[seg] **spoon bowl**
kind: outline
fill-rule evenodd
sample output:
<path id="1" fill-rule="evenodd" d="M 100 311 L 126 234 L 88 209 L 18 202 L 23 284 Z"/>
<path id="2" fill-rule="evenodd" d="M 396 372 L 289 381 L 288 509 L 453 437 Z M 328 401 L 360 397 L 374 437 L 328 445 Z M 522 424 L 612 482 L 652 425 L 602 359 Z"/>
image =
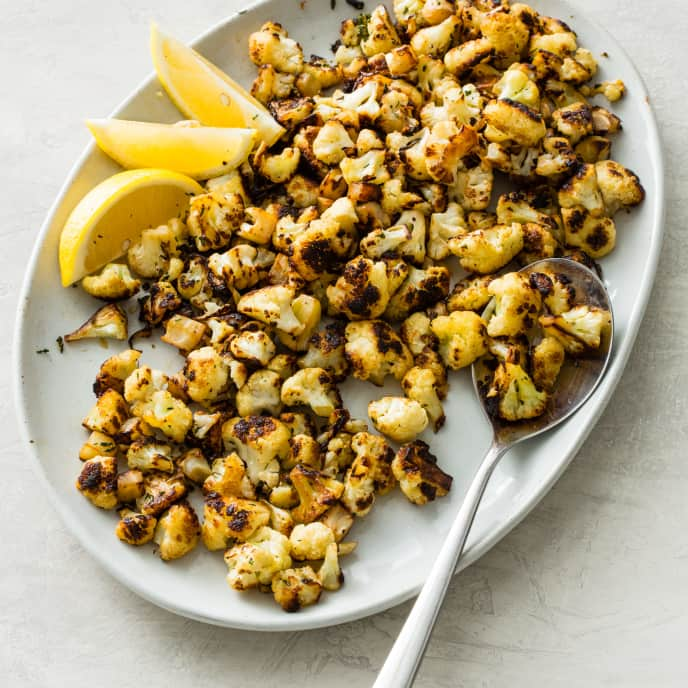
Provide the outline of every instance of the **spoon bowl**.
<path id="1" fill-rule="evenodd" d="M 491 405 L 486 397 L 495 367 L 490 365 L 495 359 L 488 357 L 479 358 L 472 366 L 473 384 L 484 411 L 492 426 L 497 444 L 510 446 L 525 439 L 539 435 L 567 419 L 591 396 L 604 374 L 611 357 L 614 327 L 612 307 L 607 290 L 597 274 L 582 264 L 567 258 L 550 258 L 531 263 L 519 272 L 529 275 L 545 271 L 562 275 L 575 290 L 575 305 L 585 304 L 607 310 L 610 314 L 611 326 L 604 329 L 600 346 L 597 350 L 575 359 L 567 357 L 558 377 L 555 389 L 549 400 L 545 413 L 535 418 L 516 422 L 507 421 L 492 412 Z M 486 312 L 492 309 L 488 304 Z"/>

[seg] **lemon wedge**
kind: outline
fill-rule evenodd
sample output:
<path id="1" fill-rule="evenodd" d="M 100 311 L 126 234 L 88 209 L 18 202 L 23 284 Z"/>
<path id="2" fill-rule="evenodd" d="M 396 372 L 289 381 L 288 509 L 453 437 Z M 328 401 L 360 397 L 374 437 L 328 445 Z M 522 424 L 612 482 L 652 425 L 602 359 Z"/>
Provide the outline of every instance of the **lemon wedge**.
<path id="1" fill-rule="evenodd" d="M 117 119 L 96 119 L 85 121 L 99 147 L 122 166 L 128 169 L 143 168 L 160 168 L 172 170 L 197 179 L 207 179 L 225 174 L 243 163 L 251 151 L 256 134 L 255 129 L 206 127 L 189 125 L 185 126 L 121 120 Z"/>
<path id="2" fill-rule="evenodd" d="M 123 255 L 131 243 L 137 239 L 143 229 L 160 225 L 186 212 L 191 196 L 203 193 L 203 189 L 195 180 L 179 173 L 161 169 L 140 169 L 122 172 L 106 179 L 88 193 L 72 211 L 62 230 L 59 243 L 59 261 L 62 284 L 68 286 Z"/>
<path id="3" fill-rule="evenodd" d="M 206 126 L 252 128 L 257 130 L 261 140 L 270 146 L 284 133 L 284 128 L 276 122 L 267 109 L 226 74 L 195 51 L 173 38 L 162 33 L 154 23 L 151 28 L 151 50 L 154 66 L 160 81 L 175 105 L 187 118 L 197 120 Z"/>

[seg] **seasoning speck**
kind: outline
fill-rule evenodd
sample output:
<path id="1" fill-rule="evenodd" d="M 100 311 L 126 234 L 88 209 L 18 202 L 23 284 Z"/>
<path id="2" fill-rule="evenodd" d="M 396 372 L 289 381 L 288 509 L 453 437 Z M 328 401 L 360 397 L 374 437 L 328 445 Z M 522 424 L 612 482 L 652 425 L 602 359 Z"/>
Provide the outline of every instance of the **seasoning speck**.
<path id="1" fill-rule="evenodd" d="M 58 336 L 56 339 L 57 346 L 60 353 L 63 353 L 64 349 L 64 341 L 62 336 Z"/>

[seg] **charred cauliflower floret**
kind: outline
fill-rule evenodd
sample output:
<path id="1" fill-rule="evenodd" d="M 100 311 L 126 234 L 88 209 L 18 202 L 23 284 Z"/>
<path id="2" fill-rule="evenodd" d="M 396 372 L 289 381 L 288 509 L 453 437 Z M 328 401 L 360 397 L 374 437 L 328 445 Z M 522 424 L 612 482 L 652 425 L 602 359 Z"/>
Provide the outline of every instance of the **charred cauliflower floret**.
<path id="1" fill-rule="evenodd" d="M 121 541 L 131 545 L 139 546 L 150 542 L 153 538 L 156 528 L 157 520 L 154 516 L 137 513 L 129 509 L 124 509 L 119 512 L 120 519 L 115 529 L 115 534 Z"/>
<path id="2" fill-rule="evenodd" d="M 575 206 L 570 208 L 562 208 L 562 218 L 564 226 L 564 239 L 567 247 L 580 248 L 593 259 L 601 258 L 609 254 L 614 249 L 616 242 L 616 228 L 614 220 L 608 217 L 592 213 L 582 206 Z"/>
<path id="3" fill-rule="evenodd" d="M 206 325 L 203 323 L 179 314 L 174 314 L 169 318 L 165 324 L 165 334 L 161 336 L 161 340 L 179 349 L 181 353 L 186 353 L 197 347 L 206 333 L 207 329 Z"/>
<path id="4" fill-rule="evenodd" d="M 404 246 L 411 238 L 411 232 L 406 225 L 395 225 L 390 227 L 375 229 L 368 233 L 360 242 L 360 249 L 362 254 L 368 258 L 373 259 L 379 259 L 386 256 L 396 255 L 400 254 Z"/>
<path id="5" fill-rule="evenodd" d="M 349 371 L 349 364 L 345 356 L 345 325 L 338 320 L 325 326 L 325 328 L 311 336 L 305 354 L 299 359 L 298 364 L 301 368 L 323 368 L 329 373 L 335 382 L 344 381 Z"/>
<path id="6" fill-rule="evenodd" d="M 407 278 L 391 298 L 385 312 L 387 318 L 398 321 L 403 320 L 412 312 L 422 310 L 445 298 L 449 290 L 450 275 L 447 268 L 440 266 L 432 266 L 425 269 L 420 269 L 410 266 Z"/>
<path id="7" fill-rule="evenodd" d="M 494 278 L 494 275 L 486 275 L 472 276 L 470 275 L 456 283 L 452 291 L 448 296 L 447 301 L 447 307 L 449 311 L 460 311 L 464 310 L 479 311 L 483 309 L 492 297 L 488 289 L 489 285 Z"/>
<path id="8" fill-rule="evenodd" d="M 274 576 L 292 565 L 289 549 L 289 538 L 270 527 L 264 526 L 253 535 L 249 541 L 235 545 L 228 550 L 223 557 L 228 568 L 227 579 L 228 584 L 235 590 L 246 590 L 257 587 L 270 585 Z"/>
<path id="9" fill-rule="evenodd" d="M 297 74 L 303 70 L 303 53 L 299 44 L 288 36 L 287 32 L 277 23 L 269 22 L 262 26 L 260 30 L 251 34 L 249 38 L 249 54 L 252 61 L 259 66 L 269 64 L 280 72 L 291 74 Z"/>
<path id="10" fill-rule="evenodd" d="M 136 500 L 136 510 L 143 514 L 157 516 L 163 512 L 173 504 L 184 497 L 187 493 L 187 488 L 181 476 L 177 475 L 172 476 L 162 473 L 150 473 L 144 477 L 142 494 Z"/>
<path id="11" fill-rule="evenodd" d="M 573 176 L 568 179 L 561 187 L 558 194 L 558 202 L 562 209 L 583 208 L 593 215 L 598 217 L 604 214 L 604 201 L 598 183 L 595 165 L 583 164 L 578 167 Z"/>
<path id="12" fill-rule="evenodd" d="M 76 484 L 77 489 L 96 506 L 103 509 L 113 509 L 118 505 L 117 486 L 117 459 L 112 456 L 97 456 L 84 463 Z"/>
<path id="13" fill-rule="evenodd" d="M 237 453 L 233 452 L 226 456 L 218 458 L 213 461 L 210 473 L 203 482 L 203 492 L 207 495 L 215 493 L 227 498 L 233 497 L 249 499 L 255 499 L 255 490 L 246 473 L 246 466 Z"/>
<path id="14" fill-rule="evenodd" d="M 132 349 L 128 349 L 107 359 L 101 365 L 94 384 L 94 393 L 99 396 L 108 389 L 113 389 L 121 394 L 124 392 L 124 382 L 136 368 L 142 352 Z"/>
<path id="15" fill-rule="evenodd" d="M 438 384 L 434 373 L 430 369 L 414 366 L 406 374 L 402 380 L 402 388 L 409 399 L 416 401 L 421 405 L 436 433 L 445 423 L 445 414 L 438 393 Z"/>
<path id="16" fill-rule="evenodd" d="M 82 288 L 90 295 L 103 300 L 122 300 L 127 299 L 135 295 L 141 286 L 141 282 L 132 276 L 126 264 L 110 263 L 104 267 L 100 274 L 84 277 L 81 283 Z"/>
<path id="17" fill-rule="evenodd" d="M 456 15 L 450 14 L 446 19 L 432 26 L 423 28 L 415 32 L 411 38 L 410 43 L 411 47 L 417 55 L 428 55 L 434 57 L 442 57 L 452 44 L 461 28 L 461 21 Z"/>
<path id="18" fill-rule="evenodd" d="M 188 354 L 184 368 L 185 391 L 192 400 L 201 403 L 210 403 L 221 397 L 226 390 L 229 380 L 229 370 L 223 359 L 212 346 L 207 346 L 193 351 Z"/>
<path id="19" fill-rule="evenodd" d="M 516 144 L 530 148 L 538 145 L 546 133 L 546 127 L 542 115 L 537 111 L 517 101 L 502 98 L 488 102 L 483 111 L 483 116 L 488 125 L 484 133 L 488 141 L 500 143 L 506 141 L 511 141 Z"/>
<path id="20" fill-rule="evenodd" d="M 361 182 L 378 185 L 382 184 L 390 179 L 390 175 L 385 165 L 385 152 L 380 150 L 371 150 L 359 157 L 346 157 L 341 160 L 340 167 L 344 180 L 350 185 L 354 183 Z"/>
<path id="21" fill-rule="evenodd" d="M 110 436 L 115 435 L 129 415 L 128 405 L 122 395 L 114 389 L 110 388 L 104 391 L 98 398 L 94 406 L 82 421 L 83 426 L 92 431 L 97 431 Z"/>
<path id="22" fill-rule="evenodd" d="M 245 541 L 255 534 L 258 530 L 269 523 L 271 514 L 269 506 L 258 501 L 231 497 L 224 497 L 216 493 L 211 493 L 204 498 L 204 517 L 201 529 L 201 537 L 206 548 L 212 551 L 223 550 L 234 540 Z"/>
<path id="23" fill-rule="evenodd" d="M 347 471 L 344 481 L 344 487 L 341 502 L 352 514 L 362 517 L 368 514 L 373 505 L 376 494 L 386 494 L 394 487 L 394 477 L 391 470 L 391 463 L 395 454 L 383 438 L 366 432 L 359 432 L 352 439 L 351 446 L 355 454 L 355 459 Z"/>
<path id="24" fill-rule="evenodd" d="M 379 261 L 375 262 L 362 256 L 358 256 L 346 264 L 341 275 L 335 284 L 327 287 L 327 295 L 330 305 L 336 312 L 343 313 L 351 320 L 360 320 L 378 317 L 383 314 L 390 300 L 391 294 L 389 281 L 385 262 Z"/>
<path id="25" fill-rule="evenodd" d="M 99 309 L 84 323 L 74 331 L 64 336 L 64 342 L 72 342 L 92 338 L 97 338 L 123 340 L 127 339 L 127 331 L 128 321 L 126 313 L 116 304 L 109 304 Z"/>
<path id="26" fill-rule="evenodd" d="M 295 83 L 295 75 L 279 72 L 270 64 L 259 65 L 258 75 L 254 80 L 250 91 L 252 96 L 264 105 L 268 105 L 272 101 L 278 99 L 288 98 L 294 89 Z"/>
<path id="27" fill-rule="evenodd" d="M 609 311 L 593 306 L 585 305 L 579 305 L 557 316 L 549 315 L 540 316 L 539 321 L 546 335 L 553 337 L 563 345 L 567 353 L 574 355 L 581 355 L 588 351 L 599 349 L 604 334 L 611 324 L 611 316 Z"/>
<path id="28" fill-rule="evenodd" d="M 385 396 L 378 400 L 371 401 L 368 406 L 368 413 L 376 429 L 393 440 L 399 442 L 408 442 L 424 431 L 428 424 L 428 417 L 421 403 L 413 399 L 403 397 Z"/>
<path id="29" fill-rule="evenodd" d="M 158 552 L 162 560 L 167 561 L 178 559 L 187 554 L 197 546 L 201 531 L 198 518 L 192 506 L 184 500 L 170 507 L 158 520 L 153 540 L 158 546 Z"/>
<path id="30" fill-rule="evenodd" d="M 242 296 L 237 305 L 237 310 L 246 315 L 266 324 L 273 324 L 282 331 L 291 334 L 300 334 L 305 327 L 298 319 L 293 311 L 292 304 L 296 296 L 294 289 L 280 285 L 274 285 L 252 291 Z"/>
<path id="31" fill-rule="evenodd" d="M 346 259 L 353 244 L 353 237 L 337 220 L 321 217 L 320 219 L 309 222 L 307 227 L 296 235 L 288 250 L 292 263 L 301 276 L 308 281 L 316 280 L 325 273 L 337 272 L 340 264 Z"/>
<path id="32" fill-rule="evenodd" d="M 346 129 L 339 121 L 334 120 L 330 120 L 323 125 L 318 132 L 313 142 L 313 152 L 316 158 L 321 162 L 327 165 L 336 165 L 353 152 L 354 147 L 354 143 Z"/>
<path id="33" fill-rule="evenodd" d="M 298 495 L 299 504 L 291 512 L 294 521 L 298 523 L 309 523 L 317 519 L 342 496 L 345 487 L 341 482 L 307 466 L 297 464 L 289 473 L 290 480 Z"/>
<path id="34" fill-rule="evenodd" d="M 174 218 L 167 223 L 155 228 L 144 229 L 139 237 L 130 247 L 127 252 L 127 260 L 130 268 L 141 277 L 157 279 L 161 277 L 169 271 L 172 258 L 178 254 L 178 247 L 185 242 L 188 230 L 186 225 L 180 219 Z"/>
<path id="35" fill-rule="evenodd" d="M 485 324 L 479 315 L 471 311 L 454 311 L 446 316 L 438 316 L 431 321 L 432 330 L 439 340 L 439 352 L 445 364 L 454 370 L 469 366 L 478 358 L 487 352 Z"/>
<path id="36" fill-rule="evenodd" d="M 486 38 L 478 38 L 466 41 L 448 51 L 444 56 L 444 64 L 447 70 L 458 77 L 460 77 L 477 65 L 490 59 L 494 54 L 495 50 L 490 40 Z"/>
<path id="37" fill-rule="evenodd" d="M 246 416 L 248 417 L 230 419 L 222 426 L 222 435 L 225 448 L 229 451 L 235 451 L 245 463 L 248 476 L 253 484 L 262 482 L 273 488 L 279 482 L 279 461 L 287 456 L 289 449 L 289 443 L 290 433 L 287 427 L 277 419 L 265 416 Z"/>
<path id="38" fill-rule="evenodd" d="M 139 470 L 143 473 L 148 473 L 154 471 L 162 472 L 170 474 L 174 472 L 174 464 L 171 458 L 171 446 L 154 440 L 154 439 L 147 438 L 133 441 L 127 451 L 127 463 L 130 469 L 134 469 Z"/>
<path id="39" fill-rule="evenodd" d="M 289 470 L 298 464 L 320 470 L 321 468 L 321 453 L 320 446 L 317 440 L 310 435 L 296 433 L 289 439 L 289 453 L 286 459 L 282 463 L 282 468 Z"/>
<path id="40" fill-rule="evenodd" d="M 386 322 L 379 320 L 370 320 L 350 323 L 346 326 L 345 334 L 346 338 L 345 355 L 351 366 L 354 377 L 363 380 L 369 380 L 377 386 L 381 386 L 386 375 L 392 375 L 399 381 L 413 364 L 411 353 L 398 335 Z"/>
<path id="41" fill-rule="evenodd" d="M 605 208 L 608 215 L 613 216 L 619 209 L 635 206 L 642 202 L 645 196 L 645 192 L 638 178 L 635 174 L 618 163 L 611 160 L 603 160 L 595 164 L 596 177 L 599 188 L 603 198 Z"/>
<path id="42" fill-rule="evenodd" d="M 266 331 L 257 323 L 251 323 L 230 339 L 229 344 L 229 349 L 231 353 L 236 359 L 252 366 L 266 366 L 276 353 L 276 346 Z"/>
<path id="43" fill-rule="evenodd" d="M 491 337 L 508 337 L 524 334 L 532 327 L 541 309 L 542 302 L 540 293 L 532 286 L 528 275 L 511 272 L 491 281 L 488 287 L 488 293 L 494 297 L 494 311 L 487 323 L 487 334 Z"/>
<path id="44" fill-rule="evenodd" d="M 478 136 L 476 130 L 466 125 L 457 126 L 453 121 L 443 121 L 433 125 L 425 147 L 425 163 L 427 172 L 431 179 L 437 182 L 450 185 L 456 182 L 457 167 L 462 159 L 473 151 L 478 144 Z"/>
<path id="45" fill-rule="evenodd" d="M 428 444 L 419 440 L 404 445 L 398 450 L 392 463 L 392 471 L 404 495 L 414 504 L 421 505 L 428 503 L 438 497 L 446 496 L 451 488 L 453 478 L 440 469 L 437 463 L 437 458 L 430 452 Z"/>
<path id="46" fill-rule="evenodd" d="M 380 53 L 385 53 L 400 45 L 401 41 L 399 37 L 392 21 L 386 9 L 383 5 L 378 5 L 371 14 L 368 20 L 365 33 L 365 37 L 361 41 L 360 46 L 365 56 L 370 57 Z"/>
<path id="47" fill-rule="evenodd" d="M 533 348 L 531 356 L 532 368 L 532 378 L 537 388 L 550 392 L 554 389 L 555 383 L 565 359 L 565 350 L 560 341 L 552 336 L 545 337 Z"/>
<path id="48" fill-rule="evenodd" d="M 544 391 L 538 391 L 532 379 L 520 365 L 508 362 L 500 362 L 494 374 L 491 386 L 487 394 L 488 402 L 493 403 L 495 411 L 499 416 L 508 421 L 516 421 L 534 418 L 545 413 L 549 395 Z"/>
<path id="49" fill-rule="evenodd" d="M 282 383 L 281 398 L 283 403 L 288 406 L 305 405 L 309 406 L 317 416 L 328 417 L 342 405 L 341 397 L 331 376 L 327 371 L 321 368 L 304 368 Z"/>
<path id="50" fill-rule="evenodd" d="M 89 437 L 79 450 L 79 458 L 84 461 L 100 456 L 116 456 L 118 451 L 118 446 L 114 439 L 108 435 L 97 431 L 90 433 Z"/>
<path id="51" fill-rule="evenodd" d="M 334 533 L 328 526 L 318 521 L 305 524 L 297 524 L 292 531 L 289 539 L 292 557 L 297 560 L 316 560 L 324 558 L 329 545 L 335 542 Z"/>
<path id="52" fill-rule="evenodd" d="M 469 272 L 474 272 L 482 274 L 490 274 L 505 266 L 523 249 L 523 230 L 520 224 L 514 222 L 510 224 L 499 224 L 489 228 L 472 231 L 460 237 L 449 240 L 448 244 L 452 253 L 457 256 L 462 267 Z"/>
<path id="53" fill-rule="evenodd" d="M 228 287 L 243 290 L 254 286 L 265 277 L 276 256 L 272 252 L 246 244 L 240 244 L 223 253 L 215 253 L 209 256 L 207 265 L 213 275 L 224 282 Z"/>
<path id="54" fill-rule="evenodd" d="M 253 167 L 263 176 L 274 184 L 281 184 L 286 182 L 294 176 L 299 163 L 301 154 L 299 148 L 295 147 L 285 147 L 281 152 L 273 154 L 267 153 L 267 149 L 264 144 L 254 153 L 253 160 Z"/>
<path id="55" fill-rule="evenodd" d="M 271 585 L 275 601 L 287 612 L 295 612 L 304 607 L 315 603 L 319 600 L 323 587 L 318 577 L 310 566 L 306 566 L 299 568 L 288 568 L 277 573 L 272 579 Z"/>
<path id="56" fill-rule="evenodd" d="M 273 371 L 264 369 L 254 372 L 237 392 L 235 400 L 237 411 L 241 416 L 258 415 L 265 413 L 274 416 L 279 415 L 282 405 L 280 398 L 280 391 L 282 383 L 282 379 L 278 373 Z"/>
<path id="57" fill-rule="evenodd" d="M 593 133 L 593 118 L 591 109 L 586 103 L 578 102 L 559 108 L 552 113 L 552 122 L 556 130 L 561 134 L 567 138 L 572 145 L 576 144 L 582 139 Z"/>
<path id="58" fill-rule="evenodd" d="M 198 251 L 204 251 L 221 249 L 228 245 L 233 233 L 239 229 L 244 219 L 244 204 L 241 194 L 223 191 L 219 189 L 191 198 L 187 223 L 190 236 L 194 241 Z"/>

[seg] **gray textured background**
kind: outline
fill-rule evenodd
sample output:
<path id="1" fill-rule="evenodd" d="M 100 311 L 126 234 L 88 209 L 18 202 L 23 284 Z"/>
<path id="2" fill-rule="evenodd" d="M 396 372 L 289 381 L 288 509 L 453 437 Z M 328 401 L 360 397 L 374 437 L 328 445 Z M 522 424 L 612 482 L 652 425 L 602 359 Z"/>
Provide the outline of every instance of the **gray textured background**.
<path id="1" fill-rule="evenodd" d="M 572 4 L 609 29 L 629 52 L 648 84 L 667 152 L 667 226 L 657 283 L 630 364 L 606 413 L 563 478 L 520 527 L 454 581 L 417 683 L 420 687 L 481 686 L 687 686 L 685 653 L 688 640 L 688 472 L 686 444 L 688 327 L 686 317 L 688 253 L 684 236 L 688 222 L 688 122 L 686 100 L 688 15 L 681 0 L 577 0 Z M 270 635 L 223 630 L 175 617 L 139 599 L 108 577 L 67 533 L 34 477 L 18 440 L 11 392 L 10 333 L 24 270 L 36 233 L 65 176 L 89 138 L 80 121 L 86 116 L 104 116 L 151 70 L 147 46 L 148 21 L 155 16 L 180 38 L 190 39 L 243 4 L 239 1 L 121 0 L 111 3 L 90 0 L 0 1 L 0 209 L 0 318 L 5 324 L 0 346 L 0 415 L 3 494 L 0 506 L 0 684 L 6 688 L 73 686 L 188 685 L 353 687 L 370 685 L 410 606 L 404 605 L 367 620 L 316 632 Z"/>

